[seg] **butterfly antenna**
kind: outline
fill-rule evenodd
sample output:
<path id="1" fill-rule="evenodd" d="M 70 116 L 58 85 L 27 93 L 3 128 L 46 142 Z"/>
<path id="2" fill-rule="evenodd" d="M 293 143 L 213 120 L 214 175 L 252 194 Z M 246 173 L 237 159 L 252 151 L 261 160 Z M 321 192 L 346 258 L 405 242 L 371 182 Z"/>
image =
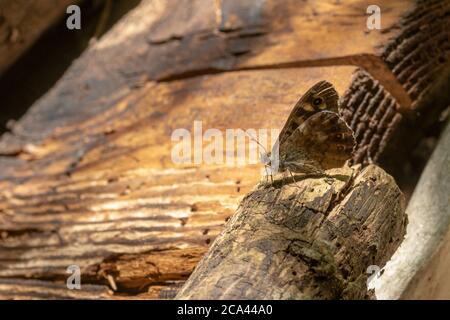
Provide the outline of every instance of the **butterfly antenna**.
<path id="1" fill-rule="evenodd" d="M 249 138 L 256 142 L 264 151 L 267 155 L 267 149 L 256 139 L 250 134 L 246 131 L 245 130 L 245 134 L 249 136 Z"/>

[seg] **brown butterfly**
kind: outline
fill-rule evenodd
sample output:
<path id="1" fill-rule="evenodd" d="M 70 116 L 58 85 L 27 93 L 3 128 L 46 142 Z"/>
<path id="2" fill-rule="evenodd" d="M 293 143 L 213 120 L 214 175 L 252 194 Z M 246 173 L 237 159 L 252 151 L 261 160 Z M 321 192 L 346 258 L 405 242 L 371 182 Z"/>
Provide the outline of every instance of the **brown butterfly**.
<path id="1" fill-rule="evenodd" d="M 352 129 L 346 123 L 338 114 L 338 95 L 332 84 L 326 81 L 320 81 L 304 94 L 294 107 L 273 148 L 268 164 L 272 167 L 272 171 L 287 171 L 291 173 L 322 174 L 328 169 L 342 167 L 348 159 L 352 156 L 356 143 Z"/>

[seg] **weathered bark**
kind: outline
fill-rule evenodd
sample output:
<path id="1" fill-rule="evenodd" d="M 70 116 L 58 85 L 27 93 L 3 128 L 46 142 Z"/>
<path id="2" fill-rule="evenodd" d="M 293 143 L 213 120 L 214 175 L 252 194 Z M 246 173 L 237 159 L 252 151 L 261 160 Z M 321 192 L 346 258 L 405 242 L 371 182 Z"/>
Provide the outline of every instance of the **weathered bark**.
<path id="1" fill-rule="evenodd" d="M 403 103 L 389 87 L 385 85 L 369 67 L 355 75 L 355 80 L 347 93 L 342 100 L 343 114 L 356 133 L 358 148 L 355 157 L 356 162 L 368 163 L 374 161 L 382 165 L 384 169 L 399 176 L 402 169 L 410 157 L 411 151 L 425 134 L 438 120 L 442 111 L 450 104 L 450 35 L 450 2 L 438 0 L 428 1 L 420 1 L 395 25 L 399 32 L 386 43 L 381 58 L 384 66 L 391 71 L 393 76 L 407 94 L 411 102 L 410 106 Z"/>
<path id="2" fill-rule="evenodd" d="M 65 14 L 67 7 L 71 4 L 79 4 L 81 0 L 16 0 L 12 1 L 8 0 L 0 0 L 0 75 L 20 57 L 28 48 L 34 44 L 41 34 L 42 34 L 53 24 Z"/>
<path id="3" fill-rule="evenodd" d="M 443 86 L 441 73 L 428 76 L 427 91 L 411 97 L 385 55 L 389 48 L 396 48 L 396 57 L 407 59 L 412 49 L 402 50 L 410 32 L 429 43 L 432 31 L 402 22 L 407 12 L 428 12 L 429 25 L 448 23 L 448 2 L 381 1 L 383 31 L 367 31 L 365 9 L 373 2 L 364 0 L 340 2 L 329 4 L 292 1 L 245 1 L 250 8 L 241 7 L 242 1 L 212 1 L 208 6 L 202 1 L 153 1 L 146 0 L 125 17 L 76 61 L 51 91 L 34 104 L 27 114 L 0 141 L 0 279 L 16 282 L 25 292 L 37 279 L 48 284 L 65 286 L 66 266 L 77 263 L 82 269 L 82 283 L 103 286 L 110 298 L 125 295 L 142 298 L 165 298 L 173 296 L 181 281 L 186 279 L 237 206 L 243 195 L 250 191 L 259 180 L 260 168 L 251 164 L 238 168 L 221 165 L 177 166 L 171 160 L 171 133 L 178 128 L 192 129 L 193 120 L 203 120 L 203 131 L 209 128 L 280 128 L 299 97 L 315 82 L 325 79 L 333 83 L 343 99 L 344 115 L 356 131 L 359 143 L 356 161 L 362 162 L 369 158 L 397 157 L 396 148 L 403 144 L 402 139 L 394 143 L 397 123 L 429 123 L 444 103 L 424 104 L 428 109 L 412 122 L 402 112 L 434 97 Z M 440 54 L 448 54 L 448 29 L 439 32 Z M 440 60 L 428 46 L 419 46 L 415 54 L 433 54 L 431 61 Z M 417 70 L 426 65 L 426 59 L 415 59 Z M 444 75 L 449 62 L 444 60 L 441 69 Z M 364 67 L 369 73 L 360 71 L 352 78 L 358 67 Z M 55 297 L 63 295 L 62 291 L 51 291 Z M 400 37 L 398 45 L 386 46 Z M 411 75 L 408 86 L 417 79 Z M 20 298 L 11 291 L 9 297 Z"/>
<path id="4" fill-rule="evenodd" d="M 407 219 L 404 210 L 404 197 L 392 178 L 377 166 L 369 166 L 351 180 L 352 171 L 348 168 L 335 171 L 332 183 L 322 178 L 303 178 L 276 180 L 274 184 L 261 184 L 244 198 L 238 210 L 215 241 L 177 296 L 178 299 L 358 299 L 368 297 L 366 284 L 368 266 L 385 264 L 401 242 L 405 233 Z"/>
<path id="5" fill-rule="evenodd" d="M 382 276 L 374 283 L 377 297 L 384 299 L 450 299 L 450 283 L 448 275 L 448 267 L 450 263 L 450 163 L 450 123 L 449 123 L 425 169 L 407 207 L 407 211 L 410 222 L 408 226 L 406 238 L 387 266 Z"/>

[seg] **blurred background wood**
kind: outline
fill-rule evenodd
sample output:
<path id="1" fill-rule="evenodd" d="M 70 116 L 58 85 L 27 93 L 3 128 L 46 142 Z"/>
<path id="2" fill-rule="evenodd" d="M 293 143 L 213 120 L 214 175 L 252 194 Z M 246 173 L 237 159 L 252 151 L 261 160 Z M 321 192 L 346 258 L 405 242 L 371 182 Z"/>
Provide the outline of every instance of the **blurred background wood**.
<path id="1" fill-rule="evenodd" d="M 192 130 L 193 120 L 202 120 L 204 131 L 209 128 L 280 128 L 297 100 L 310 86 L 322 79 L 332 82 L 342 98 L 344 116 L 355 131 L 358 139 L 356 163 L 378 162 L 392 174 L 403 189 L 403 178 L 419 176 L 420 169 L 408 170 L 412 151 L 449 103 L 449 43 L 450 3 L 446 1 L 379 1 L 382 13 L 382 30 L 366 30 L 366 10 L 371 1 L 358 0 L 342 2 L 252 1 L 213 1 L 207 6 L 204 1 L 144 0 L 74 62 L 57 84 L 31 107 L 25 116 L 0 138 L 0 265 L 1 293 L 3 297 L 20 298 L 11 287 L 32 293 L 28 286 L 65 288 L 66 266 L 77 263 L 82 269 L 82 283 L 99 286 L 108 298 L 169 298 L 174 296 L 246 193 L 260 180 L 260 166 L 250 165 L 237 168 L 222 165 L 176 166 L 171 159 L 171 133 L 177 128 Z M 66 297 L 64 290 L 53 290 L 52 297 Z"/>
<path id="2" fill-rule="evenodd" d="M 34 44 L 45 31 L 65 15 L 67 7 L 71 4 L 79 4 L 82 0 L 60 0 L 56 1 L 52 0 L 0 0 L 0 75 L 10 66 L 28 49 Z"/>

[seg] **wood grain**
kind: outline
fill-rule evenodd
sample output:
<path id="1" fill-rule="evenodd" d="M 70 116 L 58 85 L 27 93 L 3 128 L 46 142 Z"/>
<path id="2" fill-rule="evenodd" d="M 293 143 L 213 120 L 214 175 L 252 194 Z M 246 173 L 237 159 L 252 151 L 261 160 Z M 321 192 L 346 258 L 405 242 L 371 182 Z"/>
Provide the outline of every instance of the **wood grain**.
<path id="1" fill-rule="evenodd" d="M 26 50 L 30 48 L 46 30 L 64 16 L 67 7 L 72 4 L 79 4 L 80 0 L 75 1 L 65 0 L 14 0 L 16 1 L 0 0 L 0 75 L 17 60 Z"/>
<path id="2" fill-rule="evenodd" d="M 171 298 L 222 229 L 225 222 L 235 211 L 242 197 L 260 181 L 260 166 L 247 164 L 239 167 L 220 165 L 174 165 L 171 159 L 171 134 L 177 127 L 192 130 L 193 120 L 202 120 L 204 128 L 281 128 L 296 100 L 312 85 L 323 78 L 333 83 L 342 97 L 342 113 L 356 132 L 358 145 L 355 161 L 361 163 L 391 159 L 401 162 L 448 102 L 445 93 L 448 62 L 448 27 L 448 3 L 440 1 L 380 1 L 383 14 L 383 30 L 368 32 L 365 27 L 367 1 L 359 0 L 329 4 L 302 2 L 248 1 L 246 7 L 238 1 L 214 1 L 209 7 L 198 1 L 143 1 L 80 57 L 54 87 L 31 107 L 27 114 L 7 133 L 0 138 L 0 280 L 24 279 L 15 286 L 28 292 L 29 281 L 41 281 L 46 285 L 64 283 L 66 266 L 80 264 L 84 283 L 109 288 L 106 294 L 112 298 Z M 169 261 L 180 261 L 180 266 L 171 270 L 167 266 Z M 10 293 L 10 298 L 22 298 L 20 294 Z M 111 277 L 117 290 L 112 290 Z"/>

